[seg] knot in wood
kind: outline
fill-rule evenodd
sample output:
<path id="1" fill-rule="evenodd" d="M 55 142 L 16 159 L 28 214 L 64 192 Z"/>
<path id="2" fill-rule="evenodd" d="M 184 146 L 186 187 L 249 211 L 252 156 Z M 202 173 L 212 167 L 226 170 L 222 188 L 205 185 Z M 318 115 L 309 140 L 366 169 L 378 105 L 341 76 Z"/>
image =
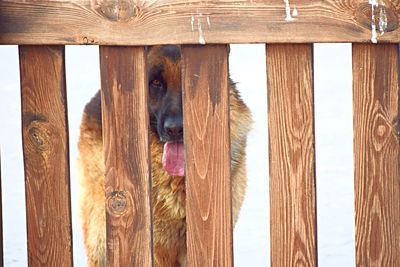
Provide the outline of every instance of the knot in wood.
<path id="1" fill-rule="evenodd" d="M 88 37 L 84 36 L 82 39 L 82 43 L 86 45 L 93 44 L 95 43 L 94 39 L 89 39 Z"/>
<path id="2" fill-rule="evenodd" d="M 379 5 L 374 9 L 374 16 L 376 21 L 374 22 L 379 28 L 379 21 L 383 13 L 385 17 L 385 27 L 384 32 L 388 32 L 395 31 L 399 26 L 399 16 L 396 11 L 396 8 L 392 5 L 390 1 L 384 0 L 386 1 L 379 1 Z M 362 2 L 355 11 L 354 17 L 357 23 L 366 29 L 371 30 L 372 9 L 370 4 L 366 0 L 363 4 Z"/>
<path id="3" fill-rule="evenodd" d="M 115 215 L 121 215 L 125 213 L 128 209 L 128 205 L 129 205 L 128 201 L 127 192 L 125 191 L 115 191 L 111 192 L 107 199 L 107 208 L 110 214 Z"/>
<path id="4" fill-rule="evenodd" d="M 47 131 L 45 127 L 39 127 L 33 126 L 28 129 L 28 137 L 30 142 L 34 147 L 37 151 L 38 150 L 42 152 L 45 151 L 49 149 L 49 141 L 50 135 L 48 129 Z"/>
<path id="5" fill-rule="evenodd" d="M 377 114 L 376 118 L 374 119 L 372 132 L 374 136 L 374 146 L 376 151 L 381 151 L 382 149 L 389 141 L 391 133 L 391 126 L 390 124 L 385 118 L 382 114 Z"/>
<path id="6" fill-rule="evenodd" d="M 137 16 L 139 9 L 137 4 L 137 0 L 98 0 L 100 12 L 108 19 L 112 21 L 125 22 L 126 22 Z"/>
<path id="7" fill-rule="evenodd" d="M 377 135 L 381 137 L 383 137 L 385 134 L 387 130 L 387 128 L 383 125 L 379 125 L 377 128 Z"/>

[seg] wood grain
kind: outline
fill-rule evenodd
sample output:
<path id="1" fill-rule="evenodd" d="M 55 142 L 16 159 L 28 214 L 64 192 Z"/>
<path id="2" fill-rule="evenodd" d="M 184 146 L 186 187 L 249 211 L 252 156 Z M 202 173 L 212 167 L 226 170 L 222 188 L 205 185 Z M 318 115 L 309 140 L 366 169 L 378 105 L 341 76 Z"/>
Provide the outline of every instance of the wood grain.
<path id="1" fill-rule="evenodd" d="M 147 74 L 144 47 L 100 47 L 100 54 L 102 95 L 103 135 L 105 164 L 106 194 L 107 249 L 108 266 L 152 266 L 153 261 L 152 250 L 152 233 L 150 195 L 150 170 L 148 124 L 149 125 L 147 102 Z"/>
<path id="2" fill-rule="evenodd" d="M 25 173 L 26 191 L 28 253 L 28 260 L 29 266 L 72 266 L 72 238 L 69 170 L 69 149 L 66 90 L 64 59 L 64 46 L 19 46 L 21 85 L 23 148 Z"/>
<path id="3" fill-rule="evenodd" d="M 399 90 L 399 45 L 369 45 L 353 44 L 353 86 L 355 178 L 356 248 L 356 266 L 400 266 L 400 151 Z"/>
<path id="4" fill-rule="evenodd" d="M 313 73 L 312 62 L 313 58 L 312 45 L 306 44 L 304 45 L 267 45 L 266 51 L 267 59 L 268 102 L 269 108 L 268 114 L 269 128 L 270 196 L 270 216 L 271 262 L 272 266 L 317 266 L 316 231 L 315 166 L 314 131 L 313 84 Z"/>
<path id="5" fill-rule="evenodd" d="M 189 266 L 208 267 L 206 266 L 223 267 L 233 266 L 231 198 L 230 164 L 229 117 L 227 45 L 210 45 L 201 47 L 197 46 L 185 46 L 182 51 L 184 66 L 183 76 L 184 92 L 183 100 L 184 116 L 184 133 L 186 168 L 186 183 L 187 203 L 186 207 L 187 219 L 187 230 L 188 262 Z"/>
<path id="6" fill-rule="evenodd" d="M 81 0 L 65 1 L 43 0 L 9 0 L 0 2 L 0 44 L 85 44 L 124 45 L 185 44 L 198 44 L 204 38 L 205 43 L 280 43 L 345 42 L 371 42 L 371 7 L 366 0 L 333 0 L 315 1 L 305 0 L 289 1 L 296 4 L 298 15 L 294 21 L 285 21 L 285 4 L 283 0 L 227 0 L 223 1 L 183 0 L 166 0 L 162 1 L 152 0 L 143 1 L 119 0 Z M 385 34 L 379 37 L 379 41 L 400 43 L 399 17 L 400 11 L 400 0 L 382 0 L 380 8 L 384 8 L 387 15 L 388 26 Z"/>

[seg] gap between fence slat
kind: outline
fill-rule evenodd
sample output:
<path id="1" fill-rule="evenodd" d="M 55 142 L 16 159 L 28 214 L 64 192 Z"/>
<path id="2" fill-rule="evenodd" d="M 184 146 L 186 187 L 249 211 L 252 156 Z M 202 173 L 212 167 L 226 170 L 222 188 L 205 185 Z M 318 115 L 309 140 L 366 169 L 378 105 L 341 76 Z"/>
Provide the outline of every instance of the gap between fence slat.
<path id="1" fill-rule="evenodd" d="M 26 187 L 27 223 L 28 251 L 28 266 L 72 266 L 72 238 L 70 192 L 69 167 L 69 150 L 66 91 L 64 56 L 64 46 L 19 46 L 21 85 L 23 147 Z"/>
<path id="2" fill-rule="evenodd" d="M 147 104 L 147 77 L 146 60 L 144 47 L 104 47 L 100 48 L 100 62 L 101 66 L 103 139 L 105 167 L 105 180 L 107 236 L 107 252 L 108 266 L 138 266 L 149 267 L 153 265 L 152 246 L 152 234 L 150 196 L 150 182 L 149 135 L 148 128 L 149 122 Z"/>
<path id="3" fill-rule="evenodd" d="M 311 44 L 303 45 L 267 45 L 266 50 L 268 93 L 269 148 L 270 176 L 270 215 L 271 265 L 284 267 L 295 266 L 317 266 L 316 225 L 315 151 L 314 122 L 313 83 L 313 53 Z"/>
<path id="4" fill-rule="evenodd" d="M 4 260 L 3 245 L 4 241 L 3 240 L 3 211 L 2 206 L 3 208 L 2 188 L 1 163 L 1 150 L 0 152 L 0 265 L 1 267 L 4 266 Z"/>
<path id="5" fill-rule="evenodd" d="M 226 45 L 209 45 L 207 46 L 183 46 L 182 51 L 184 68 L 183 75 L 183 85 L 184 137 L 186 158 L 187 227 L 188 265 L 202 267 L 212 266 L 219 267 L 233 265 L 231 199 L 230 164 L 229 119 L 228 78 L 228 62 L 227 57 L 228 53 Z"/>
<path id="6" fill-rule="evenodd" d="M 387 44 L 383 45 L 353 44 L 353 87 L 354 131 L 355 181 L 355 215 L 356 237 L 356 266 L 400 266 L 400 173 L 399 114 L 399 46 Z"/>

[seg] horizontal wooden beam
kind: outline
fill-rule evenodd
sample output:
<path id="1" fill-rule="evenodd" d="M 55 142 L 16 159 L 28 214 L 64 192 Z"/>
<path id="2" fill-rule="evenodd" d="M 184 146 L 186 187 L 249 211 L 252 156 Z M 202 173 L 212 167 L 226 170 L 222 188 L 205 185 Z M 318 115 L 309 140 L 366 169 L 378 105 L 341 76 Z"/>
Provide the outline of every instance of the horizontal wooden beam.
<path id="1" fill-rule="evenodd" d="M 8 0 L 0 2 L 0 44 L 86 44 L 119 45 L 185 44 L 206 43 L 300 43 L 323 42 L 370 42 L 372 34 L 371 29 L 372 7 L 367 0 L 335 0 L 315 1 L 305 0 L 289 1 L 287 6 L 283 0 L 226 0 L 222 1 L 182 0 L 80 0 L 66 1 L 44 0 Z M 400 43 L 399 15 L 400 11 L 400 0 L 382 0 L 380 5 L 373 8 L 376 27 L 387 25 L 383 36 L 378 31 L 378 42 Z M 292 18 L 295 9 L 299 15 Z"/>

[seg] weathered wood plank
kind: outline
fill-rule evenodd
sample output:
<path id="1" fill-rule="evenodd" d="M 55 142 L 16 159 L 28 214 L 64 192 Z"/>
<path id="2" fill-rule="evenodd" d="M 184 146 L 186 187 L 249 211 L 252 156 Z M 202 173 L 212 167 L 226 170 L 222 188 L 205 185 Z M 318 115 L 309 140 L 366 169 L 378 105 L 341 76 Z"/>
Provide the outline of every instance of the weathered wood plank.
<path id="1" fill-rule="evenodd" d="M 91 44 L 114 45 L 134 45 L 208 43 L 277 43 L 346 42 L 371 42 L 371 7 L 366 0 L 334 0 L 316 1 L 302 0 L 292 1 L 291 12 L 296 4 L 298 15 L 293 21 L 286 21 L 285 0 L 243 0 L 209 1 L 195 0 L 135 1 L 76 0 L 70 1 L 38 0 L 9 0 L 0 2 L 0 44 Z M 399 17 L 400 11 L 400 0 L 383 0 L 384 4 L 376 9 L 376 24 L 379 24 L 380 8 L 384 9 L 387 19 L 386 33 L 378 38 L 382 41 L 398 43 L 400 39 Z"/>
<path id="2" fill-rule="evenodd" d="M 152 252 L 152 235 L 150 197 L 150 171 L 148 125 L 147 92 L 147 73 L 144 47 L 100 47 L 102 96 L 103 132 L 106 190 L 107 254 L 109 266 L 152 266 L 153 259 Z"/>
<path id="3" fill-rule="evenodd" d="M 27 229 L 28 245 L 28 260 L 29 266 L 72 266 L 72 237 L 69 171 L 69 157 L 66 88 L 64 60 L 64 46 L 19 46 L 22 106 L 22 121 L 23 147 L 26 187 Z"/>
<path id="4" fill-rule="evenodd" d="M 400 266 L 400 150 L 399 92 L 399 54 L 397 45 L 369 45 L 353 44 L 353 85 L 354 129 L 355 182 L 356 244 L 356 266 Z"/>
<path id="5" fill-rule="evenodd" d="M 272 266 L 317 266 L 316 229 L 315 168 L 313 86 L 312 45 L 306 44 L 304 45 L 267 45 L 266 53 L 267 57 L 267 70 L 269 113 L 269 129 L 270 195 L 270 219 L 271 257 Z"/>
<path id="6" fill-rule="evenodd" d="M 186 46 L 182 49 L 184 68 L 183 74 L 184 94 L 183 98 L 185 155 L 186 159 L 187 225 L 188 265 L 202 267 L 211 266 L 233 266 L 231 198 L 230 166 L 229 117 L 227 45 L 211 45 L 206 47 Z"/>

